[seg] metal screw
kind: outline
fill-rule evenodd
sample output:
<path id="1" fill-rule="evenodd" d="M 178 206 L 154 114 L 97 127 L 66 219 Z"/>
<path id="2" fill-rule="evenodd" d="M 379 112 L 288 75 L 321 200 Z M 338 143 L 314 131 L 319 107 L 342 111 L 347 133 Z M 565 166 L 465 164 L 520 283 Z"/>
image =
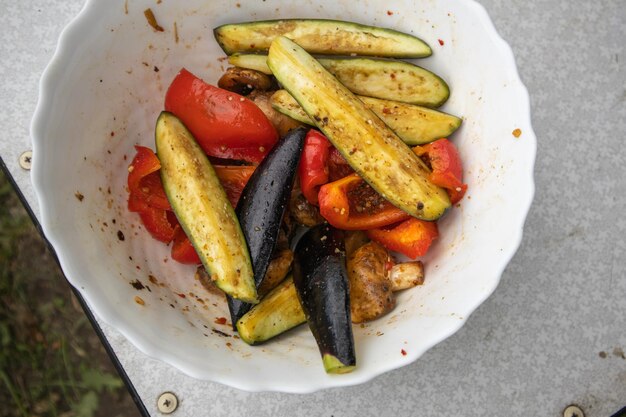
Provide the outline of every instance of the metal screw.
<path id="1" fill-rule="evenodd" d="M 582 409 L 576 405 L 570 405 L 564 409 L 563 412 L 563 417 L 585 417 L 584 413 Z"/>
<path id="2" fill-rule="evenodd" d="M 163 392 L 159 397 L 157 401 L 157 407 L 159 411 L 163 414 L 170 414 L 174 412 L 177 408 L 178 404 L 178 400 L 175 394 L 171 392 Z"/>
<path id="3" fill-rule="evenodd" d="M 19 157 L 19 164 L 22 168 L 26 170 L 30 170 L 31 169 L 32 161 L 32 151 L 29 150 L 22 153 Z"/>

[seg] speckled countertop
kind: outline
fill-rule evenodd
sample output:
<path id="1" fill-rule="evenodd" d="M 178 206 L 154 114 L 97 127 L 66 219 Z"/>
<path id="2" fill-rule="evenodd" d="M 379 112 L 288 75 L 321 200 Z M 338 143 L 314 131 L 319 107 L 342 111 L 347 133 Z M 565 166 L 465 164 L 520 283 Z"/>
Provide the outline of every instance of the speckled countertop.
<path id="1" fill-rule="evenodd" d="M 626 206 L 626 151 L 623 144 L 626 133 L 626 12 L 624 1 L 534 0 L 523 2 L 481 0 L 502 37 L 512 45 L 522 79 L 530 91 L 534 127 L 538 140 L 535 201 L 529 215 L 522 245 L 504 273 L 497 291 L 475 312 L 460 331 L 425 354 L 419 361 L 356 387 L 330 390 L 308 395 L 242 392 L 212 383 L 193 380 L 167 365 L 143 355 L 110 326 L 100 324 L 150 414 L 158 415 L 156 399 L 164 391 L 175 391 L 181 402 L 174 416 L 229 415 L 280 416 L 560 416 L 567 405 L 577 403 L 588 417 L 610 416 L 626 404 L 626 220 L 622 215 Z M 29 125 L 37 99 L 38 79 L 54 51 L 60 31 L 81 8 L 82 0 L 20 2 L 0 0 L 0 97 L 2 101 L 0 155 L 36 215 L 38 210 L 28 173 L 18 166 L 18 155 L 30 148 Z"/>

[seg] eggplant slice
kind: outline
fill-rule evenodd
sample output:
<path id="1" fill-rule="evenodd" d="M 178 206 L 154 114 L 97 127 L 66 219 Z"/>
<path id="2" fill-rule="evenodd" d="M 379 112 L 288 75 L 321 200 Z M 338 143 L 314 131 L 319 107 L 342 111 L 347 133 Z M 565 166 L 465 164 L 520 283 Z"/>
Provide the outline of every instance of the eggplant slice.
<path id="1" fill-rule="evenodd" d="M 351 372 L 356 364 L 350 309 L 349 285 L 346 270 L 343 233 L 327 224 L 312 227 L 302 237 L 295 248 L 293 271 L 294 284 L 308 323 L 318 345 L 326 372 L 335 374 Z"/>
<path id="2" fill-rule="evenodd" d="M 249 251 L 253 268 L 254 280 L 257 290 L 262 283 L 275 250 L 284 214 L 288 204 L 307 129 L 299 128 L 292 131 L 275 146 L 257 168 L 251 177 L 243 191 L 235 211 L 239 220 Z M 253 305 L 229 297 L 228 303 L 234 330 L 238 321 Z"/>

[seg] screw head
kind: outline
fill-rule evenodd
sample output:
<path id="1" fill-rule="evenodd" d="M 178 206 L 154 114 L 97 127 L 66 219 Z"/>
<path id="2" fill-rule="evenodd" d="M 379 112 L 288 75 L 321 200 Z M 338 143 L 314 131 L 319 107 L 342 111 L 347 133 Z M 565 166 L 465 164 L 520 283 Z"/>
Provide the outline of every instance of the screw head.
<path id="1" fill-rule="evenodd" d="M 19 157 L 19 163 L 20 167 L 26 170 L 30 170 L 32 165 L 32 151 L 29 150 L 22 153 Z"/>
<path id="2" fill-rule="evenodd" d="M 160 413 L 165 414 L 170 414 L 174 412 L 177 408 L 178 404 L 178 400 L 175 394 L 171 392 L 163 392 L 159 397 L 157 401 L 157 407 Z"/>
<path id="3" fill-rule="evenodd" d="M 578 406 L 573 404 L 566 407 L 563 411 L 563 417 L 585 417 L 583 410 Z"/>

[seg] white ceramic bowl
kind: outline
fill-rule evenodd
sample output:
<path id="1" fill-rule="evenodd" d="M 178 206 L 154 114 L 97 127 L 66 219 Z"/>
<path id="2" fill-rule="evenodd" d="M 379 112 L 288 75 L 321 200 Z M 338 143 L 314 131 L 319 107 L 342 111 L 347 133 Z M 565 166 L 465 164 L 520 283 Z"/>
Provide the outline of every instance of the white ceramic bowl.
<path id="1" fill-rule="evenodd" d="M 33 182 L 40 202 L 44 232 L 56 250 L 67 278 L 79 289 L 97 315 L 116 328 L 146 354 L 162 360 L 196 378 L 212 380 L 246 390 L 304 392 L 365 382 L 384 372 L 409 364 L 438 342 L 453 334 L 494 290 L 502 272 L 521 241 L 523 225 L 533 196 L 533 165 L 537 145 L 530 123 L 528 95 L 518 76 L 512 52 L 496 32 L 484 9 L 472 0 L 356 2 L 349 0 L 327 0 L 303 3 L 285 0 L 250 1 L 194 0 L 156 4 L 153 0 L 89 0 L 77 18 L 64 30 L 56 53 L 41 81 L 40 99 L 32 126 L 34 146 Z M 463 127 L 451 137 L 461 151 L 469 190 L 461 205 L 440 221 L 440 238 L 426 258 L 426 284 L 399 294 L 396 310 L 382 319 L 355 329 L 358 367 L 352 374 L 329 376 L 324 373 L 315 342 L 305 326 L 260 347 L 251 347 L 234 338 L 221 336 L 211 329 L 231 333 L 227 327 L 213 323 L 217 317 L 228 317 L 226 305 L 215 296 L 206 293 L 194 279 L 194 269 L 168 261 L 169 248 L 153 240 L 140 225 L 137 215 L 126 211 L 126 176 L 135 143 L 153 147 L 154 122 L 163 106 L 164 93 L 171 79 L 183 66 L 214 84 L 226 65 L 211 29 L 223 23 L 290 17 L 311 17 L 350 20 L 393 28 L 418 35 L 430 44 L 435 54 L 418 62 L 442 76 L 451 85 L 451 97 L 442 110 L 465 117 Z M 165 32 L 156 32 L 147 24 L 143 11 L 150 6 Z M 138 280 L 151 289 L 135 290 L 129 282 Z M 511 134 L 517 127 L 523 132 L 518 139 Z M 136 295 L 146 302 L 142 307 L 133 300 Z M 149 276 L 155 277 L 161 285 L 150 283 Z"/>

